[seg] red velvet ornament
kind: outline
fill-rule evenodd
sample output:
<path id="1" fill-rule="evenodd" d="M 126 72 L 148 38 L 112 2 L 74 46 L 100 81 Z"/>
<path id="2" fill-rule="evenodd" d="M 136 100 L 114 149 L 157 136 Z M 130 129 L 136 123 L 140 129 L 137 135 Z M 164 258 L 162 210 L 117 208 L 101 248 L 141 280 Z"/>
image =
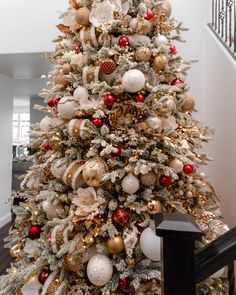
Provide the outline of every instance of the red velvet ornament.
<path id="1" fill-rule="evenodd" d="M 129 40 L 127 36 L 123 35 L 123 36 L 119 38 L 119 46 L 121 47 L 125 47 L 129 45 Z"/>
<path id="2" fill-rule="evenodd" d="M 45 269 L 41 271 L 38 277 L 39 282 L 42 284 L 44 284 L 48 278 L 50 274 L 50 271 L 49 270 L 45 270 Z"/>
<path id="3" fill-rule="evenodd" d="M 129 217 L 128 213 L 123 209 L 120 209 L 116 211 L 113 217 L 114 222 L 122 226 L 124 226 L 127 221 L 128 221 Z"/>
<path id="4" fill-rule="evenodd" d="M 74 50 L 78 55 L 81 51 L 81 49 L 82 47 L 80 42 L 77 42 L 74 46 Z"/>
<path id="5" fill-rule="evenodd" d="M 114 151 L 112 151 L 112 156 L 117 157 L 119 157 L 121 154 L 121 149 L 118 147 L 114 147 Z"/>
<path id="6" fill-rule="evenodd" d="M 183 170 L 185 174 L 192 174 L 194 171 L 194 166 L 190 164 L 185 164 Z"/>
<path id="7" fill-rule="evenodd" d="M 28 231 L 29 238 L 32 240 L 37 239 L 40 237 L 40 227 L 38 225 L 34 225 L 30 227 Z"/>
<path id="8" fill-rule="evenodd" d="M 53 99 L 52 99 L 48 101 L 48 106 L 50 107 L 54 107 Z"/>
<path id="9" fill-rule="evenodd" d="M 147 20 L 151 20 L 153 17 L 153 13 L 151 9 L 148 9 L 144 18 Z"/>
<path id="10" fill-rule="evenodd" d="M 103 124 L 103 120 L 99 118 L 96 118 L 92 120 L 92 124 L 97 127 L 101 127 Z"/>
<path id="11" fill-rule="evenodd" d="M 163 176 L 165 175 L 161 176 L 160 181 L 161 186 L 166 187 L 168 187 L 172 184 L 172 180 L 170 176 Z"/>
<path id="12" fill-rule="evenodd" d="M 108 75 L 113 73 L 114 72 L 116 68 L 116 64 L 115 61 L 114 61 L 111 59 L 105 59 L 107 60 L 103 60 L 101 63 L 100 68 L 101 72 Z"/>
<path id="13" fill-rule="evenodd" d="M 173 44 L 171 44 L 170 47 L 170 53 L 173 54 L 176 52 L 176 46 Z"/>
<path id="14" fill-rule="evenodd" d="M 173 80 L 171 83 L 172 87 L 173 86 L 179 85 L 184 83 L 182 80 L 177 78 L 178 79 Z"/>
<path id="15" fill-rule="evenodd" d="M 129 283 L 127 279 L 125 278 L 126 279 L 121 279 L 119 283 L 121 289 L 126 290 L 128 287 Z"/>
<path id="16" fill-rule="evenodd" d="M 107 94 L 104 98 L 104 104 L 109 107 L 112 107 L 115 102 L 115 97 L 111 94 Z"/>
<path id="17" fill-rule="evenodd" d="M 43 146 L 46 151 L 52 150 L 51 149 L 51 148 L 50 144 L 46 143 L 43 145 Z"/>
<path id="18" fill-rule="evenodd" d="M 55 98 L 54 97 L 53 102 L 54 106 L 58 105 L 59 100 Z"/>
<path id="19" fill-rule="evenodd" d="M 144 102 L 145 98 L 144 95 L 139 93 L 139 95 L 138 93 L 135 97 L 135 101 L 138 102 Z"/>

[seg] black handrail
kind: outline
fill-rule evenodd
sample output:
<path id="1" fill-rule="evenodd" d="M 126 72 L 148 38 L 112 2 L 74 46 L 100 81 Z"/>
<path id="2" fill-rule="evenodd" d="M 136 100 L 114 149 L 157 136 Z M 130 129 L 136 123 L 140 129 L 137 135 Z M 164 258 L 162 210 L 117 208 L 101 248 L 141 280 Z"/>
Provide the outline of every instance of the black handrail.
<path id="1" fill-rule="evenodd" d="M 234 0 L 212 0 L 212 18 L 211 23 L 208 24 L 209 27 L 231 55 L 236 61 L 236 1 Z"/>
<path id="2" fill-rule="evenodd" d="M 235 286 L 234 261 L 236 258 L 236 227 L 232 229 L 199 251 L 195 255 L 195 241 L 201 238 L 202 234 L 199 228 L 191 215 L 175 213 L 160 213 L 155 216 L 156 234 L 162 238 L 162 281 L 163 295 L 196 295 L 196 285 L 227 265 L 228 267 L 229 295 L 236 295 Z"/>

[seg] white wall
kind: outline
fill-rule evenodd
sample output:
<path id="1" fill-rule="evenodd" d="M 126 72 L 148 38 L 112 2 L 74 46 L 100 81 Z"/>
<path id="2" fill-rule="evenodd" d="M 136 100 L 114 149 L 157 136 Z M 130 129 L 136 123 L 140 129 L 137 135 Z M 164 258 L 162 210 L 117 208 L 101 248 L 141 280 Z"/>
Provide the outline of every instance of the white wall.
<path id="1" fill-rule="evenodd" d="M 59 15 L 58 11 L 64 11 L 67 6 L 68 2 L 67 0 L 42 0 L 38 1 L 34 0 L 0 0 L 0 37 L 1 43 L 0 50 L 0 54 L 7 53 L 14 53 L 37 52 L 51 51 L 55 48 L 51 42 L 59 33 L 55 26 L 55 25 L 59 23 L 58 17 Z"/>
<path id="2" fill-rule="evenodd" d="M 10 209 L 10 204 L 5 204 L 5 202 L 11 194 L 11 188 L 12 166 L 12 123 L 13 101 L 13 94 L 12 79 L 0 74 L 0 110 L 0 128 L 1 132 L 0 141 L 0 227 L 6 223 L 11 220 Z"/>
<path id="3" fill-rule="evenodd" d="M 236 135 L 234 131 L 236 124 L 236 63 L 223 47 L 206 25 L 210 20 L 210 1 L 202 0 L 171 0 L 174 9 L 173 14 L 177 20 L 183 20 L 184 24 L 192 30 L 183 34 L 188 43 L 178 45 L 179 50 L 183 57 L 187 59 L 199 59 L 199 63 L 193 65 L 187 80 L 191 87 L 190 93 L 196 100 L 198 112 L 195 116 L 216 131 L 215 140 L 205 146 L 205 151 L 215 160 L 202 170 L 206 172 L 216 189 L 221 194 L 222 211 L 226 221 L 231 226 L 236 225 L 236 213 L 235 215 L 236 202 Z"/>

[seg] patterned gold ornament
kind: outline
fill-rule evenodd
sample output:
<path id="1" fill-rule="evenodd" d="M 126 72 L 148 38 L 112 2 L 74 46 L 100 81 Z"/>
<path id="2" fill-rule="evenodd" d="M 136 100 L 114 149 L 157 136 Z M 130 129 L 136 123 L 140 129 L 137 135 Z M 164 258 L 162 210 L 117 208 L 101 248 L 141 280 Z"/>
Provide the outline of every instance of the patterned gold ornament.
<path id="1" fill-rule="evenodd" d="M 84 166 L 83 171 L 83 178 L 87 185 L 92 186 L 100 186 L 102 183 L 102 178 L 105 173 L 108 173 L 108 168 L 106 164 L 101 158 L 97 157 L 96 157 L 87 161 Z"/>
<path id="2" fill-rule="evenodd" d="M 113 238 L 109 238 L 107 241 L 107 245 L 108 249 L 110 252 L 111 253 L 116 255 L 121 253 L 124 249 L 125 247 L 123 239 L 121 236 L 117 236 Z"/>
<path id="3" fill-rule="evenodd" d="M 152 54 L 150 49 L 147 47 L 144 46 L 140 47 L 136 50 L 135 57 L 137 61 L 149 61 L 151 57 Z"/>
<path id="4" fill-rule="evenodd" d="M 162 1 L 158 1 L 157 6 L 157 10 L 158 8 L 159 13 L 163 14 L 167 17 L 171 17 L 170 16 L 172 12 L 172 7 L 169 1 L 167 0 L 160 0 Z"/>
<path id="5" fill-rule="evenodd" d="M 155 71 L 161 71 L 165 69 L 168 64 L 168 58 L 165 54 L 161 54 L 159 55 L 154 58 L 153 67 Z"/>
<path id="6" fill-rule="evenodd" d="M 136 30 L 136 33 L 142 35 L 148 35 L 150 33 L 151 29 L 151 22 L 150 22 L 146 20 L 141 20 L 143 21 L 138 22 Z"/>
<path id="7" fill-rule="evenodd" d="M 195 102 L 193 98 L 190 96 L 186 96 L 184 100 L 184 103 L 182 107 L 183 112 L 189 112 L 193 111 L 195 106 Z"/>

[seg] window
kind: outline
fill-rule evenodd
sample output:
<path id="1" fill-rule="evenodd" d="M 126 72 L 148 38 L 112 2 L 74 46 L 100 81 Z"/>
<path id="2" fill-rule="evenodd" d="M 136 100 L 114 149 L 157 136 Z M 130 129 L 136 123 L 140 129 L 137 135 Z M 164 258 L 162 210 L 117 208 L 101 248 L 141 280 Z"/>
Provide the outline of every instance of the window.
<path id="1" fill-rule="evenodd" d="M 29 138 L 30 122 L 30 114 L 28 113 L 13 113 L 13 144 L 17 144 L 17 145 L 21 144 L 25 144 L 28 143 Z"/>

